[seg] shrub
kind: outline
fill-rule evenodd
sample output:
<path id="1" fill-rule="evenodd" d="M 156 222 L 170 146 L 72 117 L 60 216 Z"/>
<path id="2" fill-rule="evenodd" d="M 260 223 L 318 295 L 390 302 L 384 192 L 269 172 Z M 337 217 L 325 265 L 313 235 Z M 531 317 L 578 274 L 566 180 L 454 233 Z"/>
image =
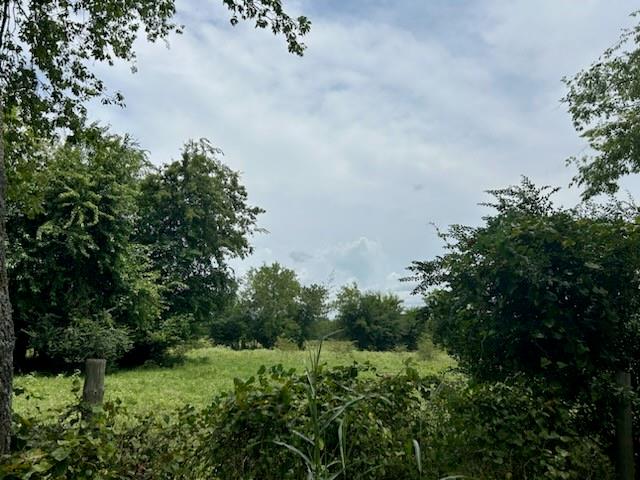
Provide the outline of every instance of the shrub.
<path id="1" fill-rule="evenodd" d="M 446 382 L 434 377 L 422 378 L 410 367 L 396 376 L 378 376 L 372 367 L 355 365 L 326 369 L 316 356 L 304 376 L 278 366 L 262 368 L 255 377 L 235 381 L 234 390 L 216 398 L 208 408 L 199 411 L 189 406 L 170 415 L 131 417 L 115 402 L 87 416 L 78 408 L 69 408 L 56 424 L 43 424 L 32 419 L 16 418 L 14 452 L 0 460 L 0 479 L 98 479 L 187 480 L 240 478 L 268 480 L 348 478 L 381 480 L 439 478 L 458 475 L 479 480 L 502 479 L 612 479 L 612 468 L 596 437 L 579 436 L 574 427 L 574 413 L 564 403 L 539 397 L 534 386 L 518 380 L 481 386 Z"/>
<path id="2" fill-rule="evenodd" d="M 110 315 L 105 312 L 95 319 L 79 318 L 60 331 L 58 335 L 49 339 L 49 352 L 53 358 L 60 358 L 70 364 L 78 364 L 89 358 L 103 358 L 110 362 L 119 358 L 133 346 L 128 330 L 114 325 Z"/>
<path id="3" fill-rule="evenodd" d="M 201 479 L 193 470 L 200 446 L 197 442 L 200 437 L 197 433 L 199 414 L 193 407 L 187 407 L 171 415 L 136 417 L 129 416 L 119 401 L 105 403 L 102 408 L 96 408 L 89 412 L 78 403 L 61 412 L 57 422 L 42 422 L 37 419 L 14 416 L 13 453 L 0 458 L 0 478 L 8 480 L 28 479 L 37 480 L 94 480 L 118 480 L 127 479 L 146 480 Z"/>
<path id="4" fill-rule="evenodd" d="M 532 388 L 518 382 L 479 386 L 444 384 L 435 378 L 420 378 L 411 367 L 399 375 L 391 377 L 362 378 L 364 368 L 355 365 L 328 370 L 322 367 L 312 374 L 300 377 L 280 366 L 261 370 L 256 378 L 236 382 L 234 392 L 221 396 L 205 414 L 206 436 L 201 442 L 208 473 L 219 478 L 302 479 L 311 471 L 323 473 L 305 478 L 323 478 L 343 472 L 336 478 L 398 479 L 439 478 L 457 474 L 479 479 L 512 478 L 549 479 L 612 479 L 612 468 L 596 437 L 579 436 L 573 425 L 573 415 L 564 403 L 545 400 Z M 318 418 L 333 418 L 334 422 L 318 422 Z M 311 469 L 308 464 L 324 467 Z"/>
<path id="5" fill-rule="evenodd" d="M 551 400 L 539 395 L 535 386 L 519 378 L 505 383 L 474 385 L 462 388 L 443 388 L 432 400 L 431 407 L 427 413 L 423 441 L 423 463 L 437 465 L 438 473 L 461 474 L 480 479 L 499 478 L 571 479 L 614 479 L 611 465 L 600 444 L 597 437 L 582 436 L 576 431 L 574 413 L 568 405 L 558 400 Z"/>
<path id="6" fill-rule="evenodd" d="M 417 355 L 419 359 L 424 361 L 431 360 L 435 357 L 436 350 L 435 346 L 430 335 L 424 332 L 419 338 L 417 345 Z"/>

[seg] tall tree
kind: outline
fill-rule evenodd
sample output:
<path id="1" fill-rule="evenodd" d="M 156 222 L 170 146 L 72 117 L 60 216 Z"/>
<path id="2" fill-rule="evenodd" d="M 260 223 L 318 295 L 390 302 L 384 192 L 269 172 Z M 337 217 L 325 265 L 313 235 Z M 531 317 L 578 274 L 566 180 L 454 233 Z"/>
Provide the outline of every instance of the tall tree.
<path id="1" fill-rule="evenodd" d="M 401 343 L 403 317 L 402 300 L 397 296 L 391 293 L 385 294 L 378 292 L 362 292 L 356 284 L 344 286 L 338 294 L 336 301 L 337 315 L 336 319 L 339 327 L 343 329 L 345 336 L 356 343 L 359 348 L 365 350 L 389 350 Z"/>
<path id="2" fill-rule="evenodd" d="M 600 193 L 615 193 L 618 189 L 618 180 L 625 175 L 640 172 L 640 24 L 623 32 L 618 42 L 606 51 L 591 67 L 564 81 L 568 87 L 568 92 L 563 100 L 567 103 L 576 129 L 588 142 L 591 153 L 571 160 L 579 169 L 574 181 L 584 187 L 583 198 L 589 198 Z"/>
<path id="3" fill-rule="evenodd" d="M 256 217 L 264 210 L 247 204 L 247 194 L 238 174 L 219 160 L 220 151 L 204 140 L 187 142 L 180 158 L 150 173 L 142 180 L 137 241 L 149 248 L 152 262 L 166 286 L 165 301 L 168 308 L 167 316 L 180 325 L 184 335 L 190 337 L 205 332 L 214 316 L 218 315 L 235 291 L 235 281 L 228 263 L 229 258 L 242 258 L 252 252 L 248 237 L 256 230 Z"/>
<path id="4" fill-rule="evenodd" d="M 249 319 L 249 326 L 256 340 L 266 347 L 273 347 L 278 336 L 282 336 L 292 339 L 297 339 L 301 334 L 301 328 L 297 321 L 299 306 L 298 300 L 302 288 L 295 272 L 277 263 L 270 265 L 264 265 L 256 269 L 252 269 L 247 273 L 245 288 L 242 293 L 243 302 Z"/>
<path id="5" fill-rule="evenodd" d="M 295 272 L 276 263 L 252 269 L 247 273 L 244 284 L 235 301 L 224 314 L 215 318 L 211 328 L 211 334 L 216 342 L 235 346 L 247 341 L 256 341 L 266 347 L 273 347 L 278 337 L 283 337 L 297 342 L 299 346 L 312 337 L 314 328 L 321 322 L 326 321 L 329 309 L 328 289 L 322 285 L 314 284 L 307 286 L 301 284 Z"/>
<path id="6" fill-rule="evenodd" d="M 132 242 L 137 219 L 139 183 L 146 161 L 145 153 L 128 139 L 109 134 L 103 129 L 91 128 L 84 131 L 81 138 L 53 145 L 43 144 L 38 168 L 29 172 L 29 183 L 18 177 L 23 173 L 15 163 L 8 163 L 8 178 L 15 187 L 9 193 L 7 227 L 9 238 L 8 265 L 17 341 L 14 357 L 17 365 L 24 364 L 27 346 L 34 350 L 33 358 L 46 368 L 83 361 L 88 356 L 115 359 L 132 343 L 140 344 L 152 329 L 157 331 L 162 308 L 157 275 L 152 271 L 146 249 Z"/>
<path id="7" fill-rule="evenodd" d="M 87 0 L 0 0 L 0 454 L 9 448 L 11 417 L 13 330 L 6 272 L 5 194 L 7 189 L 4 162 L 6 122 L 16 116 L 39 134 L 53 134 L 59 127 L 81 128 L 85 114 L 85 101 L 98 96 L 105 103 L 122 103 L 121 94 L 108 94 L 105 85 L 92 70 L 95 61 L 111 64 L 118 59 L 135 63 L 134 43 L 141 34 L 152 43 L 182 29 L 173 20 L 176 11 L 175 0 L 107 0 L 98 2 Z M 235 24 L 240 20 L 254 20 L 257 28 L 270 28 L 274 33 L 284 35 L 291 52 L 301 55 L 305 47 L 299 39 L 309 31 L 310 23 L 305 17 L 292 18 L 284 11 L 281 0 L 222 0 L 222 4 L 232 12 L 231 23 Z"/>

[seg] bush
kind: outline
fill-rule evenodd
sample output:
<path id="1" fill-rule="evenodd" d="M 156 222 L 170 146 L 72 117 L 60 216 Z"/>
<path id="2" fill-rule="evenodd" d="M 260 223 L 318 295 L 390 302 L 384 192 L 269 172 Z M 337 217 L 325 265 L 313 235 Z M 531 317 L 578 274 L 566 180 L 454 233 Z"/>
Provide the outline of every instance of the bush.
<path id="1" fill-rule="evenodd" d="M 49 352 L 52 357 L 61 359 L 70 364 L 78 364 L 89 358 L 103 358 L 110 362 L 119 358 L 132 347 L 132 341 L 127 329 L 115 326 L 109 314 L 105 312 L 95 319 L 81 318 L 77 319 L 71 324 L 60 330 L 56 336 L 49 339 Z"/>
<path id="2" fill-rule="evenodd" d="M 436 350 L 435 346 L 430 335 L 424 332 L 419 338 L 417 345 L 417 355 L 419 359 L 425 361 L 431 360 L 435 357 Z"/>
<path id="3" fill-rule="evenodd" d="M 255 377 L 235 381 L 234 390 L 216 398 L 210 406 L 202 411 L 189 407 L 169 415 L 131 417 L 117 404 L 108 404 L 88 417 L 78 408 L 68 409 L 57 424 L 43 424 L 32 419 L 16 418 L 14 452 L 0 460 L 0 478 L 63 479 L 190 479 L 234 478 L 267 480 L 347 478 L 381 480 L 439 478 L 457 474 L 478 480 L 502 478 L 553 479 L 612 479 L 612 468 L 596 437 L 580 436 L 575 432 L 573 413 L 561 402 L 542 399 L 533 387 L 520 381 L 477 386 L 446 382 L 434 377 L 422 378 L 410 367 L 397 376 L 378 376 L 373 368 L 356 365 L 326 369 L 315 355 L 308 371 L 303 376 L 279 366 L 261 369 Z"/>
<path id="4" fill-rule="evenodd" d="M 314 403 L 324 417 L 340 412 L 333 424 L 325 427 L 323 436 L 318 439 L 304 380 L 279 367 L 261 371 L 259 377 L 236 383 L 234 393 L 219 398 L 206 421 L 209 437 L 203 441 L 212 474 L 231 479 L 235 474 L 242 478 L 285 479 L 303 478 L 307 474 L 306 462 L 290 450 L 303 452 L 316 442 L 321 442 L 323 465 L 343 471 L 344 478 L 390 479 L 439 478 L 456 474 L 478 479 L 512 478 L 567 479 L 613 479 L 611 466 L 596 438 L 579 436 L 573 427 L 573 417 L 565 404 L 541 399 L 533 389 L 518 382 L 479 386 L 444 384 L 434 378 L 419 378 L 411 367 L 396 377 L 361 378 L 362 367 L 351 366 L 318 371 Z"/>
<path id="5" fill-rule="evenodd" d="M 198 413 L 191 406 L 171 415 L 131 417 L 118 400 L 89 411 L 78 403 L 61 412 L 57 422 L 44 422 L 31 418 L 14 416 L 14 435 L 12 439 L 13 453 L 0 458 L 0 478 L 8 480 L 28 479 L 37 480 L 120 480 L 124 479 L 149 480 L 153 479 L 171 480 L 175 479 L 194 480 L 207 478 L 193 475 L 193 459 L 198 458 Z"/>
<path id="6" fill-rule="evenodd" d="M 438 465 L 438 474 L 463 474 L 477 479 L 502 478 L 571 479 L 614 479 L 612 467 L 597 437 L 581 436 L 576 430 L 574 412 L 567 404 L 557 400 L 550 400 L 538 394 L 538 389 L 520 378 L 504 383 L 475 385 L 462 388 L 445 387 L 433 398 L 427 416 L 422 444 L 424 458 L 422 463 Z"/>

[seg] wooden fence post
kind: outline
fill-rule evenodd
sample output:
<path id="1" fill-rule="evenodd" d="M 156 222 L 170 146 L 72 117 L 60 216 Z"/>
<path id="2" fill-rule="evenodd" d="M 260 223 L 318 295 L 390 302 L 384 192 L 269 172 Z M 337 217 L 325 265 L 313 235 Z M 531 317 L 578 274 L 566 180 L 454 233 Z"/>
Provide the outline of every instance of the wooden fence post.
<path id="1" fill-rule="evenodd" d="M 629 398 L 631 387 L 631 373 L 624 371 L 620 371 L 616 373 L 616 385 L 622 389 L 622 395 L 617 403 L 615 415 L 616 453 L 616 466 L 617 478 L 620 480 L 634 480 L 634 459 L 632 429 L 632 415 L 630 398 Z"/>
<path id="2" fill-rule="evenodd" d="M 83 390 L 83 402 L 89 405 L 94 406 L 101 405 L 104 397 L 104 384 L 106 364 L 106 359 L 87 359 L 85 363 L 85 378 Z"/>

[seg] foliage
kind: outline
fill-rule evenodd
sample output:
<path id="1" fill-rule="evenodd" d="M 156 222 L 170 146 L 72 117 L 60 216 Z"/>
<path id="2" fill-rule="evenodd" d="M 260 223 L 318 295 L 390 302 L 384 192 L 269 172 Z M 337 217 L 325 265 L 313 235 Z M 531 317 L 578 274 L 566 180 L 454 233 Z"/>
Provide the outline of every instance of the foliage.
<path id="1" fill-rule="evenodd" d="M 144 154 L 128 138 L 111 135 L 102 129 L 92 128 L 74 141 L 42 147 L 40 153 L 47 168 L 34 172 L 34 183 L 17 183 L 9 198 L 7 228 L 10 237 L 8 267 L 18 342 L 16 352 L 17 366 L 24 365 L 27 348 L 31 348 L 41 365 L 80 361 L 89 356 L 107 355 L 115 358 L 157 327 L 162 308 L 157 278 L 150 268 L 145 249 L 131 241 L 137 212 L 138 181 L 146 162 Z M 10 181 L 21 174 L 18 170 L 9 169 Z"/>
<path id="2" fill-rule="evenodd" d="M 355 342 L 358 348 L 368 350 L 389 350 L 401 343 L 402 332 L 401 327 L 403 312 L 400 299 L 396 295 L 370 292 L 361 292 L 355 284 L 342 288 L 337 297 L 336 302 L 338 327 L 342 329 L 346 337 Z"/>
<path id="3" fill-rule="evenodd" d="M 107 313 L 105 317 L 94 320 L 86 319 L 75 319 L 60 332 L 56 335 L 47 336 L 47 346 L 54 358 L 60 358 L 70 364 L 79 364 L 89 357 L 106 359 L 109 363 L 117 360 L 133 346 L 128 330 L 124 328 L 115 326 Z"/>
<path id="4" fill-rule="evenodd" d="M 104 84 L 92 70 L 93 63 L 89 59 L 111 65 L 120 60 L 130 63 L 135 72 L 135 41 L 141 36 L 152 42 L 166 38 L 173 32 L 181 33 L 183 27 L 173 21 L 176 9 L 174 0 L 152 0 L 113 2 L 92 2 L 77 0 L 61 1 L 3 2 L 0 31 L 0 98 L 3 103 L 3 113 L 18 110 L 25 123 L 40 132 L 50 132 L 56 127 L 67 126 L 75 130 L 82 126 L 86 111 L 84 102 L 97 96 L 105 103 L 123 103 L 122 95 L 117 93 L 109 95 Z M 310 30 L 310 21 L 305 17 L 292 18 L 285 12 L 280 0 L 222 0 L 223 5 L 232 12 L 231 23 L 235 25 L 239 19 L 254 21 L 257 28 L 269 28 L 276 34 L 283 34 L 291 52 L 302 56 L 305 47 L 300 38 Z"/>
<path id="5" fill-rule="evenodd" d="M 141 181 L 140 209 L 135 240 L 148 248 L 153 266 L 166 286 L 162 299 L 168 308 L 166 316 L 171 322 L 180 324 L 186 338 L 193 338 L 205 332 L 212 319 L 221 312 L 235 290 L 235 281 L 228 265 L 229 258 L 243 258 L 252 251 L 248 238 L 255 230 L 256 218 L 263 210 L 247 205 L 247 191 L 240 183 L 239 174 L 222 163 L 218 157 L 221 152 L 205 140 L 191 141 L 185 145 L 180 159 L 148 173 Z"/>
<path id="6" fill-rule="evenodd" d="M 57 422 L 43 422 L 32 418 L 16 417 L 16 450 L 0 462 L 0 475 L 4 478 L 24 478 L 28 471 L 33 479 L 79 478 L 130 479 L 195 479 L 216 478 L 274 479 L 322 478 L 328 472 L 336 478 L 397 479 L 445 478 L 454 474 L 482 480 L 499 478 L 564 479 L 612 479 L 611 466 L 599 446 L 598 437 L 578 436 L 573 426 L 573 411 L 560 401 L 549 401 L 536 395 L 536 389 L 519 380 L 491 385 L 467 385 L 434 377 L 422 377 L 409 365 L 396 375 L 377 375 L 374 367 L 355 364 L 332 368 L 322 364 L 317 350 L 305 374 L 300 375 L 280 365 L 262 369 L 246 380 L 235 379 L 233 390 L 220 395 L 205 409 L 185 407 L 171 413 L 131 416 L 115 402 L 85 418 L 75 406 L 67 410 Z"/>
<path id="7" fill-rule="evenodd" d="M 43 143 L 32 147 L 43 167 L 32 172 L 31 182 L 26 183 L 19 163 L 10 165 L 9 176 L 16 187 L 10 191 L 8 229 L 11 238 L 9 268 L 18 337 L 17 366 L 25 367 L 27 349 L 32 349 L 36 361 L 49 367 L 81 361 L 88 356 L 104 355 L 128 364 L 160 359 L 169 349 L 203 332 L 234 290 L 235 282 L 226 263 L 228 257 L 246 255 L 250 250 L 247 237 L 253 230 L 256 216 L 261 210 L 246 205 L 246 191 L 239 183 L 238 175 L 215 158 L 215 150 L 205 141 L 187 143 L 182 160 L 157 170 L 151 169 L 143 152 L 127 138 L 108 134 L 107 130 L 94 127 L 72 141 L 50 145 Z"/>
<path id="8" fill-rule="evenodd" d="M 318 339 L 330 336 L 334 339 L 343 338 L 344 336 L 342 332 L 340 332 L 335 320 L 327 318 L 322 318 L 316 321 L 310 328 L 307 337 L 309 339 L 306 343 L 317 341 L 312 339 Z M 330 311 L 330 303 L 328 304 L 329 309 Z"/>
<path id="9" fill-rule="evenodd" d="M 294 271 L 276 263 L 252 269 L 247 273 L 243 288 L 240 292 L 236 301 L 227 312 L 214 321 L 211 333 L 215 341 L 229 345 L 235 345 L 249 341 L 256 341 L 263 346 L 272 347 L 279 336 L 296 341 L 300 348 L 306 339 L 311 338 L 317 324 L 325 320 L 328 312 L 328 290 L 323 286 L 315 284 L 308 286 L 301 285 Z"/>
<path id="10" fill-rule="evenodd" d="M 611 466 L 595 438 L 579 436 L 573 428 L 570 408 L 559 402 L 550 402 L 536 395 L 536 391 L 519 382 L 473 387 L 442 383 L 436 378 L 419 378 L 411 368 L 398 376 L 366 380 L 359 376 L 360 369 L 350 368 L 318 371 L 312 401 L 307 388 L 308 378 L 292 378 L 291 373 L 277 368 L 263 372 L 255 379 L 236 384 L 234 393 L 222 398 L 217 411 L 220 416 L 216 422 L 209 417 L 208 458 L 215 462 L 210 468 L 224 479 L 235 472 L 244 478 L 282 479 L 303 477 L 309 465 L 320 466 L 326 470 L 330 464 L 343 473 L 336 478 L 394 479 L 399 478 L 443 478 L 454 475 L 479 479 L 512 478 L 600 479 L 613 478 Z M 326 425 L 311 414 L 316 407 L 320 414 L 335 420 L 333 428 L 326 427 L 319 452 L 315 450 L 316 428 Z M 240 449 L 229 449 L 226 445 L 243 445 Z M 222 435 L 213 425 L 224 425 Z M 313 461 L 313 454 L 322 456 L 320 461 Z M 287 444 L 287 450 L 278 447 Z"/>
<path id="11" fill-rule="evenodd" d="M 485 224 L 477 228 L 454 226 L 441 236 L 447 241 L 447 253 L 433 260 L 413 263 L 412 269 L 421 283 L 419 289 L 426 293 L 432 286 L 441 288 L 430 293 L 428 305 L 436 341 L 442 342 L 475 379 L 490 380 L 503 379 L 517 372 L 543 377 L 547 383 L 570 397 L 582 392 L 587 394 L 594 378 L 628 366 L 638 353 L 639 278 L 637 274 L 640 263 L 640 227 L 635 216 L 637 211 L 619 204 L 604 208 L 565 210 L 553 207 L 550 198 L 554 190 L 537 188 L 525 179 L 521 186 L 491 192 L 496 198 L 496 214 L 484 218 Z"/>
<path id="12" fill-rule="evenodd" d="M 328 288 L 322 285 L 316 284 L 312 284 L 308 286 L 301 285 L 298 302 L 297 322 L 300 328 L 299 344 L 302 344 L 304 340 L 322 338 L 331 332 L 320 333 L 317 325 L 327 320 L 330 306 L 328 301 L 329 293 Z"/>
<path id="13" fill-rule="evenodd" d="M 427 329 L 428 315 L 425 309 L 420 307 L 415 307 L 411 308 L 406 308 L 403 312 L 401 322 L 401 334 L 400 344 L 404 346 L 409 350 L 419 350 L 420 341 Z"/>
<path id="14" fill-rule="evenodd" d="M 225 479 L 234 475 L 244 478 L 280 479 L 295 478 L 321 478 L 332 465 L 345 471 L 343 478 L 388 478 L 371 475 L 371 466 L 395 458 L 397 450 L 389 448 L 394 442 L 388 434 L 390 417 L 400 415 L 409 397 L 398 395 L 397 404 L 393 405 L 381 398 L 378 392 L 384 390 L 388 393 L 390 389 L 382 386 L 378 389 L 358 380 L 358 368 L 346 367 L 329 371 L 317 369 L 311 381 L 307 376 L 299 377 L 281 367 L 261 370 L 258 376 L 245 382 L 237 382 L 233 393 L 221 397 L 207 414 L 208 438 L 203 442 L 207 447 L 204 453 L 213 474 Z M 230 445 L 241 446 L 231 450 Z"/>
<path id="15" fill-rule="evenodd" d="M 569 90 L 563 101 L 567 103 L 576 129 L 587 141 L 593 153 L 580 158 L 570 159 L 580 167 L 578 173 L 574 180 L 585 188 L 583 196 L 589 198 L 599 193 L 615 193 L 618 189 L 617 180 L 624 175 L 640 172 L 640 156 L 638 148 L 640 108 L 640 77 L 638 73 L 640 66 L 640 24 L 623 32 L 618 42 L 610 48 L 589 68 L 580 72 L 572 78 L 564 80 Z"/>
<path id="16" fill-rule="evenodd" d="M 436 352 L 436 348 L 430 334 L 424 332 L 419 338 L 417 344 L 417 354 L 419 359 L 428 361 L 433 359 Z"/>
<path id="17" fill-rule="evenodd" d="M 122 447 L 113 419 L 114 405 L 107 404 L 103 413 L 96 413 L 91 420 L 84 419 L 79 409 L 72 408 L 63 414 L 56 425 L 46 424 L 39 424 L 31 419 L 17 417 L 14 428 L 14 452 L 12 456 L 3 460 L 0 472 L 5 479 L 59 479 L 72 478 L 81 480 L 97 478 L 106 479 L 114 479 L 127 478 L 119 470 L 121 466 L 117 460 Z"/>
<path id="18" fill-rule="evenodd" d="M 168 37 L 171 32 L 180 32 L 182 28 L 172 22 L 175 11 L 175 0 L 133 0 L 97 2 L 82 0 L 60 1 L 20 1 L 4 0 L 0 6 L 0 217 L 0 304 L 2 311 L 0 318 L 0 383 L 3 387 L 0 391 L 0 452 L 6 451 L 10 443 L 11 392 L 14 343 L 14 327 L 11 314 L 6 267 L 5 194 L 7 187 L 5 172 L 5 143 L 12 140 L 11 134 L 5 138 L 5 123 L 9 124 L 7 131 L 17 133 L 18 142 L 31 136 L 11 123 L 16 119 L 37 136 L 55 136 L 66 126 L 75 134 L 84 127 L 86 110 L 85 103 L 92 98 L 100 98 L 103 103 L 123 103 L 121 94 L 107 95 L 104 84 L 91 69 L 98 62 L 112 65 L 119 60 L 131 63 L 135 71 L 134 44 L 141 33 L 151 42 Z M 269 28 L 276 34 L 283 33 L 291 52 L 302 55 L 304 46 L 299 39 L 310 30 L 310 23 L 303 15 L 294 20 L 284 11 L 280 0 L 223 0 L 223 4 L 234 13 L 230 22 L 235 25 L 239 19 L 254 20 L 256 28 Z M 9 146 L 8 153 L 21 150 L 14 146 Z"/>
<path id="19" fill-rule="evenodd" d="M 61 480 L 70 478 L 82 480 L 96 479 L 109 480 L 140 479 L 194 479 L 193 472 L 186 466 L 185 459 L 197 456 L 197 419 L 193 407 L 185 407 L 171 416 L 148 415 L 136 417 L 130 415 L 120 401 L 105 403 L 102 407 L 92 409 L 90 416 L 79 403 L 62 411 L 56 423 L 42 423 L 32 418 L 16 416 L 14 426 L 14 447 L 12 455 L 4 457 L 0 469 L 0 477 L 7 479 Z M 79 382 L 75 388 L 79 390 Z"/>
<path id="20" fill-rule="evenodd" d="M 539 388 L 522 378 L 515 378 L 503 383 L 472 385 L 463 388 L 440 385 L 432 395 L 420 444 L 424 465 L 437 465 L 437 474 L 460 474 L 470 478 L 592 479 L 614 479 L 613 469 L 597 437 L 579 434 L 574 425 L 575 420 L 570 405 L 557 400 L 549 400 L 539 395 Z"/>
<path id="21" fill-rule="evenodd" d="M 294 271 L 275 263 L 250 270 L 246 277 L 246 287 L 241 294 L 246 309 L 249 327 L 257 341 L 266 347 L 272 347 L 276 339 L 280 335 L 296 339 L 301 337 L 301 328 L 297 321 L 298 307 L 298 302 L 301 286 Z"/>

